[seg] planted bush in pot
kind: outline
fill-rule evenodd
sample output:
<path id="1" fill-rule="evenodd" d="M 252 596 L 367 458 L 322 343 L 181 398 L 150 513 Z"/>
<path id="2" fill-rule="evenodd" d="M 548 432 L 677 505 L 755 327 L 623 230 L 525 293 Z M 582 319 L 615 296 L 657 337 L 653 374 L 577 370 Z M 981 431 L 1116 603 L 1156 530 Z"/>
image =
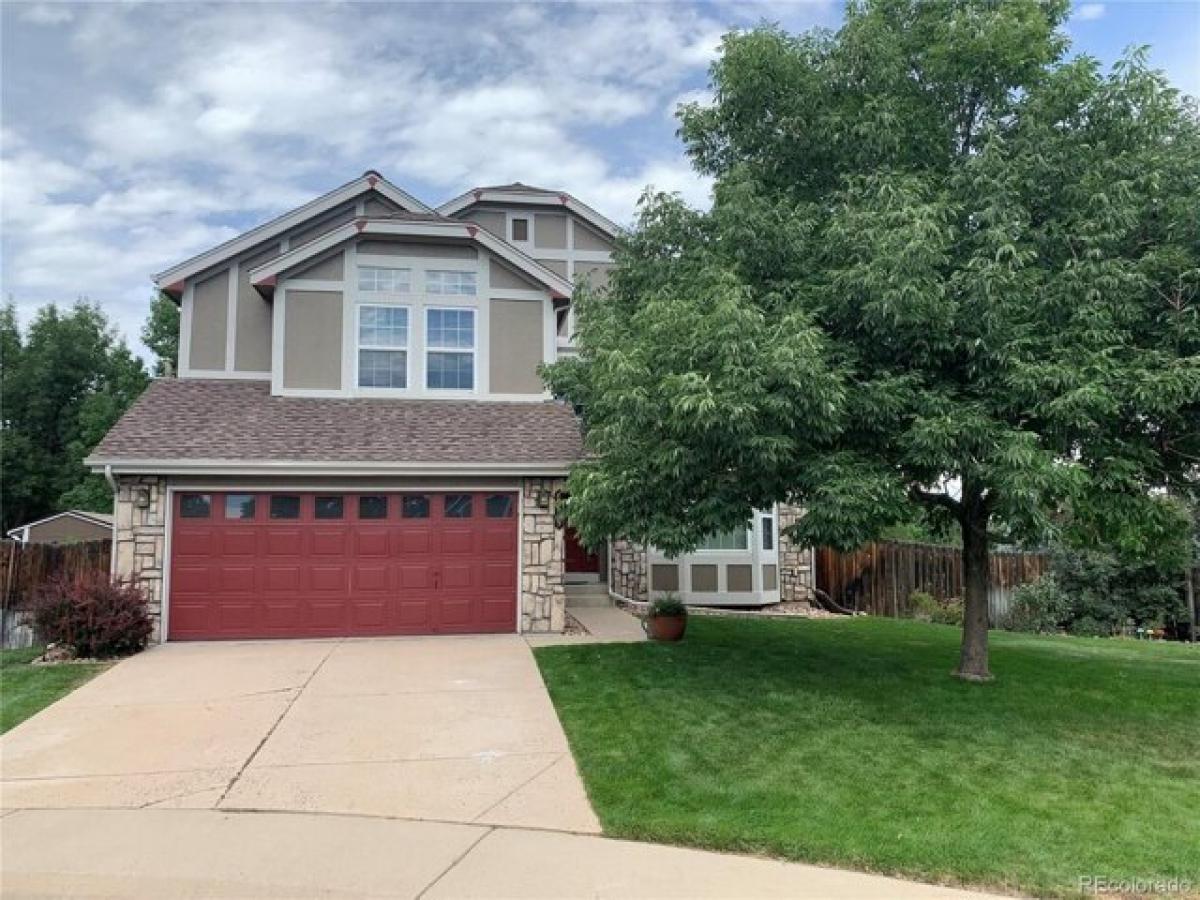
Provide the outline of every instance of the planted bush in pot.
<path id="1" fill-rule="evenodd" d="M 688 615 L 686 607 L 678 596 L 672 593 L 665 593 L 651 601 L 646 615 L 643 621 L 643 627 L 650 638 L 657 641 L 680 641 L 685 633 Z"/>

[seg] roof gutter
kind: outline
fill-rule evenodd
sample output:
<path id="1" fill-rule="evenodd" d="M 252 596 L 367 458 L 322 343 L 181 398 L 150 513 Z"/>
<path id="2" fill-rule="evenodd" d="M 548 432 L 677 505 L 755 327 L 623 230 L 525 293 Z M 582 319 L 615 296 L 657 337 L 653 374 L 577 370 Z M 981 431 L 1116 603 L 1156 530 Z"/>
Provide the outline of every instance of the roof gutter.
<path id="1" fill-rule="evenodd" d="M 368 461 L 238 460 L 217 460 L 145 459 L 90 457 L 83 461 L 93 472 L 101 472 L 114 484 L 116 474 L 196 475 L 229 476 L 335 476 L 350 477 L 390 476 L 522 475 L 533 476 L 566 476 L 573 464 L 572 460 L 555 460 L 540 462 L 499 462 L 477 461 L 465 462 L 409 461 L 376 462 Z"/>

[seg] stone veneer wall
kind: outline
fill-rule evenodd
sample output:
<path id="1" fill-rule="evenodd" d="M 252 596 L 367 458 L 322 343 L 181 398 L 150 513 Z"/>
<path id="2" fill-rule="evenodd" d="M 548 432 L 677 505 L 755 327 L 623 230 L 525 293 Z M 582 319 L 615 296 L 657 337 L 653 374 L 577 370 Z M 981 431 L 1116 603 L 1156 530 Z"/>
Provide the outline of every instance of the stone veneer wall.
<path id="1" fill-rule="evenodd" d="M 167 494 L 165 478 L 155 476 L 120 476 L 114 501 L 115 535 L 112 567 L 115 576 L 137 580 L 147 593 L 149 610 L 154 628 L 151 641 L 161 640 L 161 622 L 165 557 L 165 531 Z M 149 504 L 143 508 L 137 504 L 137 495 L 143 491 L 148 495 Z"/>
<path id="2" fill-rule="evenodd" d="M 627 540 L 622 539 L 609 541 L 609 576 L 608 580 L 610 592 L 626 600 L 643 602 L 648 599 L 647 553 L 642 545 Z"/>
<path id="3" fill-rule="evenodd" d="M 804 515 L 803 507 L 780 504 L 778 508 L 779 545 L 778 549 L 780 598 L 782 602 L 811 602 L 813 598 L 814 578 L 814 558 L 812 548 L 794 544 L 785 533 L 785 529 Z"/>
<path id="4" fill-rule="evenodd" d="M 523 506 L 521 512 L 522 574 L 520 617 L 522 632 L 561 632 L 565 624 L 565 576 L 563 528 L 555 523 L 555 508 L 564 480 L 551 478 L 525 478 L 523 482 Z M 547 508 L 540 507 L 536 502 L 539 491 L 550 501 Z"/>

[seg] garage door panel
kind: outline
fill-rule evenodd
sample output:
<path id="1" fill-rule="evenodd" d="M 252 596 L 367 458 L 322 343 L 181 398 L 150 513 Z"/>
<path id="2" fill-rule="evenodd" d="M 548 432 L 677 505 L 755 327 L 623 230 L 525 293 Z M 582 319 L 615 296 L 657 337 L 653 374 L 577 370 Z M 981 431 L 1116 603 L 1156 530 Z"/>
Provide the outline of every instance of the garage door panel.
<path id="1" fill-rule="evenodd" d="M 499 589 L 515 587 L 516 581 L 515 567 L 506 563 L 492 562 L 494 563 L 484 563 L 481 568 L 482 574 L 481 583 L 483 588 L 490 588 Z"/>
<path id="2" fill-rule="evenodd" d="M 344 530 L 322 529 L 315 529 L 311 535 L 311 554 L 318 556 L 345 556 L 347 552 L 347 535 Z"/>
<path id="3" fill-rule="evenodd" d="M 360 526 L 353 535 L 354 549 L 356 557 L 372 557 L 387 558 L 390 554 L 390 536 L 386 528 L 373 527 L 367 529 Z"/>
<path id="4" fill-rule="evenodd" d="M 352 568 L 352 583 L 354 591 L 383 592 L 389 590 L 389 567 L 385 564 L 366 565 L 361 563 Z"/>
<path id="5" fill-rule="evenodd" d="M 403 529 L 398 534 L 398 544 L 397 553 L 404 556 L 428 554 L 432 552 L 433 547 L 432 532 L 427 530 L 413 530 Z"/>
<path id="6" fill-rule="evenodd" d="M 345 593 L 348 588 L 348 572 L 347 567 L 339 565 L 326 565 L 309 567 L 308 589 L 317 592 L 327 591 L 332 592 Z"/>
<path id="7" fill-rule="evenodd" d="M 265 550 L 266 555 L 273 556 L 298 557 L 304 555 L 304 534 L 299 528 L 269 528 L 266 532 Z"/>
<path id="8" fill-rule="evenodd" d="M 298 565 L 267 565 L 263 567 L 264 578 L 263 583 L 263 589 L 267 592 L 289 592 L 294 593 L 301 590 L 301 569 Z"/>
<path id="9" fill-rule="evenodd" d="M 470 503 L 438 493 L 422 494 L 423 503 L 403 502 L 400 494 L 391 494 L 383 509 L 353 493 L 340 494 L 346 519 L 317 519 L 314 493 L 295 492 L 282 496 L 256 492 L 249 519 L 224 519 L 228 501 L 223 491 L 192 496 L 186 517 L 181 514 L 182 494 L 177 494 L 172 528 L 171 595 L 167 612 L 171 638 L 185 639 L 452 633 L 512 631 L 516 626 L 519 519 L 515 516 L 487 515 L 504 504 L 487 504 L 494 494 L 470 493 Z M 359 518 L 365 508 L 387 517 Z M 447 511 L 470 511 L 470 516 L 447 516 Z M 337 515 L 337 502 L 320 507 Z M 515 495 L 511 495 L 510 513 L 516 508 Z"/>
<path id="10" fill-rule="evenodd" d="M 460 564 L 444 563 L 443 568 L 443 583 L 446 590 L 465 589 L 471 588 L 475 582 L 474 576 L 476 567 L 472 564 Z"/>
<path id="11" fill-rule="evenodd" d="M 241 593 L 253 596 L 255 589 L 255 567 L 243 565 L 228 565 L 220 568 L 217 580 L 221 593 Z"/>

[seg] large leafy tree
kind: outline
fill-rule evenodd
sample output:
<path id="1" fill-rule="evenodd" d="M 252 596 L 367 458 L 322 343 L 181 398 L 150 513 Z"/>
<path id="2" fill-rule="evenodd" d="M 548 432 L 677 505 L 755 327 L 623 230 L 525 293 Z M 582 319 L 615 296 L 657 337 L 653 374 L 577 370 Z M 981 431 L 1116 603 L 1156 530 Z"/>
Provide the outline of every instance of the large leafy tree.
<path id="1" fill-rule="evenodd" d="M 141 362 L 119 338 L 98 306 L 81 303 L 65 310 L 51 304 L 40 309 L 22 336 L 12 304 L 0 310 L 0 389 L 3 393 L 0 496 L 3 529 L 67 508 L 82 508 L 110 512 L 113 496 L 103 477 L 89 473 L 81 461 L 147 384 L 147 375 Z"/>
<path id="2" fill-rule="evenodd" d="M 850 4 L 842 30 L 792 36 L 770 27 L 727 36 L 712 72 L 713 104 L 683 108 L 681 134 L 696 168 L 715 179 L 712 211 L 698 213 L 671 196 L 647 195 L 637 228 L 621 241 L 609 292 L 579 298 L 578 357 L 549 368 L 550 385 L 583 409 L 590 456 L 570 477 L 569 516 L 589 543 L 618 534 L 684 552 L 709 533 L 743 523 L 751 509 L 787 499 L 808 508 L 793 537 L 850 548 L 925 509 L 961 530 L 966 611 L 959 675 L 987 679 L 988 530 L 1039 540 L 1058 532 L 1143 553 L 1178 545 L 1184 519 L 1169 495 L 1194 493 L 1200 449 L 1200 132 L 1194 107 L 1133 53 L 1107 75 L 1089 57 L 1069 59 L 1060 29 L 1066 0 L 987 2 L 882 1 Z"/>
<path id="3" fill-rule="evenodd" d="M 141 340 L 155 354 L 154 374 L 158 376 L 170 375 L 178 372 L 178 365 L 180 322 L 181 315 L 179 305 L 166 294 L 158 291 L 151 302 L 150 311 L 141 331 Z"/>

